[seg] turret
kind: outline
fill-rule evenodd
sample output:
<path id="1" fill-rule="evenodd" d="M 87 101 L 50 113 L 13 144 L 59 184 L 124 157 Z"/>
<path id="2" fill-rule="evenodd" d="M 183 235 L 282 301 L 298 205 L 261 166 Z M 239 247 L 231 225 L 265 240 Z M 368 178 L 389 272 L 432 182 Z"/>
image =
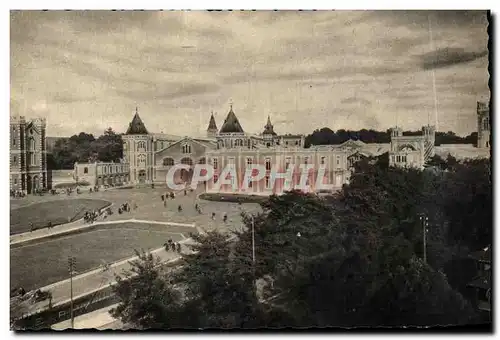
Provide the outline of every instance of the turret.
<path id="1" fill-rule="evenodd" d="M 218 131 L 214 116 L 212 111 L 207 130 L 207 137 L 212 138 L 216 137 Z"/>

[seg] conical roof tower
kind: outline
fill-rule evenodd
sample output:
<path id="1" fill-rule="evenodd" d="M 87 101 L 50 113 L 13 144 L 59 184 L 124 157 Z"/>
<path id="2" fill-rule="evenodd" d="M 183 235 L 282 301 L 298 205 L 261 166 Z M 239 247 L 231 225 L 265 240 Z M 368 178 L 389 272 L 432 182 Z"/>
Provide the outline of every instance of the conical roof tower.
<path id="1" fill-rule="evenodd" d="M 130 123 L 128 128 L 126 134 L 131 135 L 144 134 L 148 134 L 148 132 L 143 122 L 138 113 L 138 109 L 136 106 L 136 112 L 131 122 Z"/>
<path id="2" fill-rule="evenodd" d="M 273 126 L 270 119 L 270 116 L 268 116 L 267 123 L 264 128 L 263 135 L 270 135 L 274 136 L 278 135 L 274 132 Z"/>
<path id="3" fill-rule="evenodd" d="M 207 136 L 210 137 L 215 137 L 217 133 L 217 127 L 213 113 L 214 112 L 212 112 L 207 130 Z"/>
<path id="4" fill-rule="evenodd" d="M 238 120 L 238 119 L 233 111 L 232 104 L 231 104 L 229 113 L 228 114 L 219 132 L 222 133 L 244 133 L 244 132 Z"/>

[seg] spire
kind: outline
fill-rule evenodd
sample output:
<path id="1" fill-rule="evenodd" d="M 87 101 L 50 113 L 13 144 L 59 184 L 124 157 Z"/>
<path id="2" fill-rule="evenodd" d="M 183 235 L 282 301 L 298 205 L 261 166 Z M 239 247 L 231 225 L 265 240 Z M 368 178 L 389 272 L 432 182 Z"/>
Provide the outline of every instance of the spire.
<path id="1" fill-rule="evenodd" d="M 216 132 L 217 128 L 217 127 L 213 113 L 213 111 L 212 111 L 208 126 L 207 131 L 215 130 Z"/>
<path id="2" fill-rule="evenodd" d="M 277 135 L 274 131 L 273 126 L 270 119 L 270 118 L 269 114 L 268 117 L 267 122 L 264 128 L 263 135 Z"/>
<path id="3" fill-rule="evenodd" d="M 148 134 L 148 132 L 142 120 L 139 116 L 138 112 L 138 108 L 136 106 L 136 111 L 134 116 L 128 127 L 126 134 L 130 135 L 139 134 Z"/>
<path id="4" fill-rule="evenodd" d="M 233 111 L 232 105 L 232 101 L 230 105 L 230 110 L 225 120 L 224 121 L 223 125 L 220 130 L 220 133 L 228 133 L 237 132 L 242 133 L 244 132 L 238 120 L 238 119 Z"/>

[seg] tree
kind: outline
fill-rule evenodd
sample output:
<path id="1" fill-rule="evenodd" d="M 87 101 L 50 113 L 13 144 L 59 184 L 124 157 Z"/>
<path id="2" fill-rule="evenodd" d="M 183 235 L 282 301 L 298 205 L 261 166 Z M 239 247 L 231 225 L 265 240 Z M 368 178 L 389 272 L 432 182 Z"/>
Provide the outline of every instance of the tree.
<path id="1" fill-rule="evenodd" d="M 123 156 L 123 142 L 121 136 L 115 133 L 112 128 L 108 128 L 94 143 L 93 147 L 96 149 L 97 155 L 98 160 L 105 162 L 116 162 L 120 160 Z"/>
<path id="2" fill-rule="evenodd" d="M 136 254 L 139 258 L 131 262 L 132 268 L 121 276 L 116 276 L 117 285 L 113 286 L 113 290 L 120 300 L 120 304 L 110 312 L 115 318 L 119 318 L 123 323 L 138 329 L 166 329 L 186 326 L 184 322 L 181 300 L 181 295 L 169 285 L 167 279 L 160 271 L 158 259 L 153 257 L 152 253 L 138 252 L 136 250 Z"/>

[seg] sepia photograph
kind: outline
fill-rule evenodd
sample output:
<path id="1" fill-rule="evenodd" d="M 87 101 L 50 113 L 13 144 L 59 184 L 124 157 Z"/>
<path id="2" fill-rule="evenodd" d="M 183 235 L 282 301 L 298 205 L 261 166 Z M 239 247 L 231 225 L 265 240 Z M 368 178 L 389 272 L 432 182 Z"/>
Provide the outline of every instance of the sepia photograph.
<path id="1" fill-rule="evenodd" d="M 9 14 L 10 123 L 9 128 L 10 184 L 10 330 L 14 332 L 91 330 L 140 331 L 331 329 L 452 329 L 462 327 L 492 332 L 492 268 L 493 214 L 491 52 L 492 12 L 486 10 L 11 10 Z"/>

